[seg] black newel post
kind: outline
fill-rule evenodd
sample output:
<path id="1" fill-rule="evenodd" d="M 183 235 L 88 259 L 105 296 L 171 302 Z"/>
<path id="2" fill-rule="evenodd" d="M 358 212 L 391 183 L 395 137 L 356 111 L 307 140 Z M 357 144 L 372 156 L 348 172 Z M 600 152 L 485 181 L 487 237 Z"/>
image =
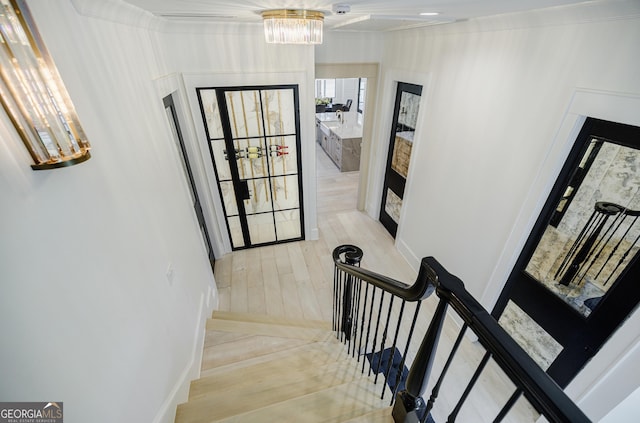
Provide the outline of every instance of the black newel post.
<path id="1" fill-rule="evenodd" d="M 425 421 L 423 418 L 427 410 L 425 402 L 422 398 L 426 390 L 440 335 L 445 319 L 448 304 L 446 300 L 440 299 L 435 313 L 415 358 L 408 375 L 406 382 L 405 389 L 397 394 L 396 400 L 393 408 L 392 415 L 395 423 L 409 423 Z"/>
<path id="2" fill-rule="evenodd" d="M 344 287 L 343 296 L 342 322 L 342 330 L 347 341 L 351 339 L 353 321 L 352 310 L 353 301 L 354 281 L 351 275 L 347 274 Z M 348 245 L 344 247 L 345 259 L 343 263 L 354 266 L 359 266 L 361 260 L 363 256 L 363 252 L 359 247 Z"/>

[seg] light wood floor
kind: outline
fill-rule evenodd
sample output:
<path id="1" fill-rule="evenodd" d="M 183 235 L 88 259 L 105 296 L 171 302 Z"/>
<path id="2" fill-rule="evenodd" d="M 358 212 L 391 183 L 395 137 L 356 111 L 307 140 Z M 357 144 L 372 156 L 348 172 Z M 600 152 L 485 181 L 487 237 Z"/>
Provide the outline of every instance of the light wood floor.
<path id="1" fill-rule="evenodd" d="M 318 219 L 319 239 L 277 245 L 234 252 L 216 261 L 215 277 L 219 293 L 221 311 L 244 312 L 291 318 L 331 321 L 332 308 L 333 271 L 332 250 L 341 244 L 355 244 L 364 250 L 361 266 L 409 284 L 414 282 L 416 273 L 396 250 L 393 239 L 378 222 L 356 208 L 358 172 L 340 173 L 323 151 L 317 146 Z M 457 421 L 491 421 L 513 392 L 512 383 L 491 363 L 480 379 L 486 386 L 473 392 Z M 433 414 L 437 421 L 446 421 L 446 412 L 453 408 L 485 351 L 476 343 L 464 341 L 460 352 L 462 363 L 452 368 L 450 377 L 444 385 Z M 435 379 L 457 334 L 457 326 L 450 318 L 443 331 L 443 337 L 434 366 Z M 422 338 L 437 303 L 437 298 L 430 298 L 424 302 L 416 332 Z M 536 413 L 521 399 L 514 415 L 505 421 L 524 422 L 536 420 Z M 439 413 L 438 405 L 444 406 Z"/>
<path id="2" fill-rule="evenodd" d="M 333 281 L 333 263 L 331 254 L 334 248 L 343 244 L 354 244 L 365 250 L 362 266 L 411 284 L 417 275 L 394 247 L 394 240 L 379 223 L 364 213 L 356 210 L 357 189 L 359 172 L 341 173 L 318 146 L 317 180 L 318 184 L 318 218 L 319 240 L 288 243 L 233 252 L 216 261 L 215 276 L 220 298 L 220 310 L 253 313 L 318 320 L 331 320 L 331 293 Z"/>

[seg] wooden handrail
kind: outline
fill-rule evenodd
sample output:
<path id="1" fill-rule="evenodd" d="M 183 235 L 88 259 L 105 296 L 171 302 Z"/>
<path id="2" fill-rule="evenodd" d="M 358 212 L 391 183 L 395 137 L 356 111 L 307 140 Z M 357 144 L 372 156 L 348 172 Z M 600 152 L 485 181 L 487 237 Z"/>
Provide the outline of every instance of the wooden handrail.
<path id="1" fill-rule="evenodd" d="M 395 422 L 419 421 L 429 412 L 437 394 L 438 385 L 427 406 L 423 399 L 427 386 L 441 330 L 444 323 L 447 308 L 450 306 L 464 321 L 463 332 L 467 326 L 475 333 L 479 341 L 487 351 L 486 360 L 490 357 L 494 360 L 517 387 L 514 397 L 521 392 L 538 412 L 552 422 L 590 422 L 590 420 L 551 378 L 532 359 L 465 288 L 461 280 L 450 273 L 433 257 L 426 257 L 422 259 L 419 272 L 415 282 L 409 285 L 396 280 L 342 261 L 342 255 L 347 259 L 349 254 L 358 255 L 357 264 L 362 256 L 362 251 L 357 247 L 348 245 L 337 247 L 333 253 L 333 258 L 337 269 L 358 280 L 366 282 L 406 301 L 421 301 L 434 292 L 440 298 L 438 307 L 411 367 L 404 391 L 398 393 L 393 412 Z M 472 380 L 470 387 L 476 382 Z"/>

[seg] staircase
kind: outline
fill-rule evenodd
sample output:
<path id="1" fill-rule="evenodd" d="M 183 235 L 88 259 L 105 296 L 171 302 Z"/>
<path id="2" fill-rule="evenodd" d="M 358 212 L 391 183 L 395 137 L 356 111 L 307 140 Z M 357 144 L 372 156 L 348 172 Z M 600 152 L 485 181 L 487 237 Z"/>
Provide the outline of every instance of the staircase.
<path id="1" fill-rule="evenodd" d="M 226 312 L 214 312 L 213 317 L 208 320 L 200 379 L 194 380 L 191 384 L 188 402 L 178 406 L 175 423 L 231 422 L 283 422 L 287 421 L 306 422 L 393 422 L 389 400 L 380 400 L 383 382 L 373 383 L 373 377 L 361 374 L 360 366 L 354 365 L 355 359 L 345 352 L 345 347 L 331 330 L 331 324 L 326 322 L 296 320 L 278 317 Z M 390 398 L 388 387 L 384 398 Z"/>

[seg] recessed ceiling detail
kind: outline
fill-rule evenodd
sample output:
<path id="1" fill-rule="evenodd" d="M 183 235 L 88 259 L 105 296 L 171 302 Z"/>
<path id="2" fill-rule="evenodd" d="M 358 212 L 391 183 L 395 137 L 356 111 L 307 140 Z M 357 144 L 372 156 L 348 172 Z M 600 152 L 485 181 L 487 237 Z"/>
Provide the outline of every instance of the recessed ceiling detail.
<path id="1" fill-rule="evenodd" d="M 386 15 L 365 15 L 342 22 L 332 26 L 331 28 L 335 29 L 361 31 L 391 31 L 411 28 L 416 27 L 426 26 L 456 22 L 455 18 L 440 16 L 426 16 L 416 15 L 408 16 Z"/>
<path id="2" fill-rule="evenodd" d="M 324 26 L 325 31 L 391 31 L 431 25 L 437 25 L 478 18 L 589 2 L 593 0 L 449 0 L 445 1 L 439 0 L 322 0 L 304 0 L 300 1 L 284 0 L 92 0 L 94 1 L 119 3 L 124 2 L 171 21 L 204 22 L 210 21 L 259 24 L 262 22 L 261 11 L 288 8 L 318 10 L 325 14 Z M 439 12 L 437 16 L 420 16 L 425 12 Z"/>

